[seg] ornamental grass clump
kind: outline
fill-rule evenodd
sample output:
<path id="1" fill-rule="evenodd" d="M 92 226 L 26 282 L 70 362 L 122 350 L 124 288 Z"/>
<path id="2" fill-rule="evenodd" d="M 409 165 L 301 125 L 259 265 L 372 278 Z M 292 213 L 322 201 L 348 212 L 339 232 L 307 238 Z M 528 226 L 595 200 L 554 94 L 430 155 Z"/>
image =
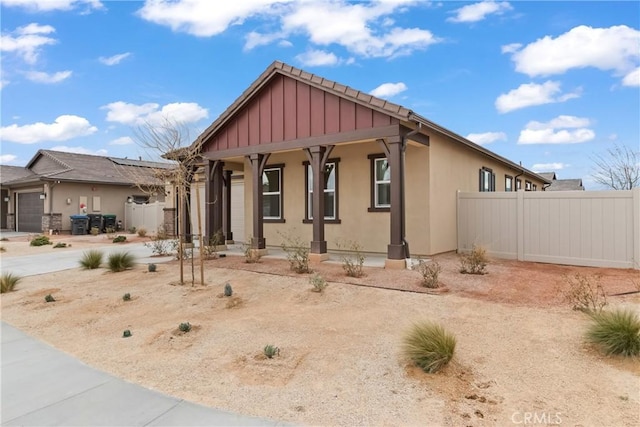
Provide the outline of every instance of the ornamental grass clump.
<path id="1" fill-rule="evenodd" d="M 3 273 L 0 279 L 0 293 L 5 293 L 13 291 L 16 286 L 21 279 L 21 277 L 13 274 L 9 272 Z"/>
<path id="2" fill-rule="evenodd" d="M 450 362 L 454 354 L 456 344 L 456 340 L 455 336 L 446 331 L 441 325 L 433 322 L 422 322 L 414 324 L 408 332 L 404 336 L 402 348 L 404 355 L 427 373 L 435 373 Z"/>
<path id="3" fill-rule="evenodd" d="M 592 323 L 586 334 L 587 341 L 597 345 L 608 355 L 621 355 L 627 357 L 636 357 L 640 355 L 640 319 L 637 314 L 629 309 L 621 309 L 620 308 L 610 311 L 604 311 L 592 314 Z"/>
<path id="4" fill-rule="evenodd" d="M 108 260 L 108 266 L 110 271 L 115 272 L 121 272 L 131 268 L 134 266 L 134 261 L 135 259 L 133 255 L 127 252 L 117 252 L 109 255 Z"/>
<path id="5" fill-rule="evenodd" d="M 185 323 L 180 323 L 179 327 L 179 331 L 183 332 L 184 333 L 188 333 L 192 328 L 192 327 L 189 322 L 183 322 Z"/>
<path id="6" fill-rule="evenodd" d="M 81 266 L 85 269 L 94 269 L 99 268 L 102 263 L 103 257 L 103 253 L 97 250 L 90 250 L 83 253 L 82 257 L 79 262 Z"/>
<path id="7" fill-rule="evenodd" d="M 280 351 L 279 348 L 273 345 L 268 344 L 264 347 L 263 352 L 263 353 L 268 359 L 272 359 L 274 356 L 279 355 Z"/>

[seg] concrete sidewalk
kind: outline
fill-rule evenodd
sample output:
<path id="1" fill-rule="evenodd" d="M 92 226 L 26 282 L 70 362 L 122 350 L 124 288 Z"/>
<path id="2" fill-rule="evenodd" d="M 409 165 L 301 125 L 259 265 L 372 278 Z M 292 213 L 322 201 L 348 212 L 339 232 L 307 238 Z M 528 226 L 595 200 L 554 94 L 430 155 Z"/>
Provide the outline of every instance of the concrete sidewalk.
<path id="1" fill-rule="evenodd" d="M 1 327 L 1 422 L 3 426 L 244 426 L 275 426 L 284 424 L 257 418 L 242 416 L 216 410 L 162 394 L 122 380 L 88 366 L 74 358 L 43 343 L 2 322 Z"/>

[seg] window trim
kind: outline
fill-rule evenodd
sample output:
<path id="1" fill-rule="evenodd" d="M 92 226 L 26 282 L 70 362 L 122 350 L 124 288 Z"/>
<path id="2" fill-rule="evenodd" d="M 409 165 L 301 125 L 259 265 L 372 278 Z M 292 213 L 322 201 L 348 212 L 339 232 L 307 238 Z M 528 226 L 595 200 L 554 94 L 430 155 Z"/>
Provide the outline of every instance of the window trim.
<path id="1" fill-rule="evenodd" d="M 495 192 L 495 174 L 492 169 L 483 166 L 479 171 L 479 192 Z M 488 190 L 485 185 L 485 179 L 488 175 L 489 180 L 488 185 Z"/>
<path id="2" fill-rule="evenodd" d="M 532 191 L 532 182 L 528 180 L 525 180 L 525 191 Z"/>
<path id="3" fill-rule="evenodd" d="M 532 185 L 532 191 L 537 191 L 537 186 L 534 182 Z"/>
<path id="4" fill-rule="evenodd" d="M 522 180 L 518 178 L 516 178 L 516 191 L 521 191 L 522 189 Z"/>
<path id="5" fill-rule="evenodd" d="M 390 212 L 392 206 L 376 206 L 376 195 L 377 194 L 376 187 L 377 183 L 375 173 L 376 175 L 376 161 L 380 159 L 387 159 L 388 162 L 387 156 L 383 153 L 378 153 L 374 154 L 371 154 L 367 156 L 370 160 L 370 205 L 367 212 Z"/>
<path id="6" fill-rule="evenodd" d="M 505 174 L 505 183 L 504 181 L 505 188 L 505 192 L 513 192 L 514 190 L 513 186 L 514 182 L 513 176 Z M 507 182 L 511 183 L 510 184 L 510 188 L 508 190 L 507 187 Z"/>
<path id="7" fill-rule="evenodd" d="M 264 175 L 269 170 L 279 170 L 279 192 L 262 193 L 263 201 L 264 206 L 264 196 L 272 194 L 279 194 L 280 198 L 280 217 L 265 217 L 263 212 L 263 223 L 285 223 L 286 221 L 284 218 L 284 192 L 283 186 L 284 180 L 283 171 L 286 164 L 281 163 L 277 164 L 266 165 L 262 173 Z"/>
<path id="8" fill-rule="evenodd" d="M 334 199 L 335 217 L 331 219 L 324 217 L 324 224 L 340 224 L 341 222 L 339 214 L 339 166 L 340 158 L 331 158 L 326 161 L 326 164 L 335 164 L 335 180 Z M 311 169 L 309 160 L 303 162 L 304 169 L 305 185 L 304 189 L 305 205 L 305 215 L 302 222 L 306 224 L 312 224 L 313 222 L 312 215 L 309 209 L 309 195 L 310 197 L 308 174 Z"/>

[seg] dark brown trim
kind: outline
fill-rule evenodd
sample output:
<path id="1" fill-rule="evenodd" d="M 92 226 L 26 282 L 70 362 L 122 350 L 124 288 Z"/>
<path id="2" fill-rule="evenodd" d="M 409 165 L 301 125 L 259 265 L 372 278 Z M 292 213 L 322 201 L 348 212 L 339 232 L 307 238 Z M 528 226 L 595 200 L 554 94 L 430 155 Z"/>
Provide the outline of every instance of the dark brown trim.
<path id="1" fill-rule="evenodd" d="M 263 203 L 262 176 L 265 165 L 270 155 L 271 154 L 253 154 L 247 157 L 251 164 L 252 172 L 252 195 L 253 205 L 252 209 L 253 235 L 250 245 L 252 249 L 266 249 L 266 241 L 264 238 L 264 234 Z"/>
<path id="2" fill-rule="evenodd" d="M 387 158 L 387 156 L 383 153 L 376 153 L 374 154 L 370 154 L 367 156 L 370 161 L 370 205 L 367 210 L 369 212 L 390 212 L 390 207 L 376 207 L 375 194 L 375 184 L 376 186 L 375 175 L 376 172 L 375 167 L 375 163 L 376 159 Z"/>
<path id="3" fill-rule="evenodd" d="M 231 178 L 233 171 L 231 170 L 224 170 L 223 177 L 224 188 L 223 197 L 223 232 L 225 241 L 229 241 L 233 240 L 233 234 L 231 230 L 231 188 L 232 178 Z"/>
<path id="4" fill-rule="evenodd" d="M 223 159 L 230 157 L 243 156 L 248 156 L 254 154 L 263 154 L 272 153 L 285 150 L 309 148 L 315 146 L 319 146 L 336 145 L 355 141 L 397 137 L 401 126 L 397 124 L 385 126 L 351 131 L 306 138 L 285 141 L 253 146 L 216 151 L 206 152 L 201 153 L 203 157 L 210 160 Z"/>
<path id="5" fill-rule="evenodd" d="M 268 169 L 279 169 L 280 181 L 280 218 L 264 218 L 263 216 L 263 221 L 267 223 L 285 223 L 284 212 L 284 173 L 285 163 L 279 163 L 275 164 L 268 164 L 263 167 L 262 173 Z"/>
<path id="6" fill-rule="evenodd" d="M 507 192 L 511 192 L 515 191 L 514 187 L 515 183 L 514 177 L 510 175 L 506 174 L 505 173 L 504 180 L 504 191 Z M 507 179 L 510 179 L 511 181 L 511 189 L 509 190 L 507 190 Z"/>

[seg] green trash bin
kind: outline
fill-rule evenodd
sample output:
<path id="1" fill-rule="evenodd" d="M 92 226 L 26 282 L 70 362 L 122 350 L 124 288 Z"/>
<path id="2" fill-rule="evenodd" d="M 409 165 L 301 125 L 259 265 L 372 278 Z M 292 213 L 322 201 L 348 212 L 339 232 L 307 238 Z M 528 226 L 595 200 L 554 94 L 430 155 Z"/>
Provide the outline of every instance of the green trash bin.
<path id="1" fill-rule="evenodd" d="M 102 214 L 103 226 L 103 232 L 106 232 L 107 229 L 111 229 L 115 231 L 116 229 L 117 224 L 116 219 L 116 215 L 112 214 L 104 214 L 103 216 Z"/>

